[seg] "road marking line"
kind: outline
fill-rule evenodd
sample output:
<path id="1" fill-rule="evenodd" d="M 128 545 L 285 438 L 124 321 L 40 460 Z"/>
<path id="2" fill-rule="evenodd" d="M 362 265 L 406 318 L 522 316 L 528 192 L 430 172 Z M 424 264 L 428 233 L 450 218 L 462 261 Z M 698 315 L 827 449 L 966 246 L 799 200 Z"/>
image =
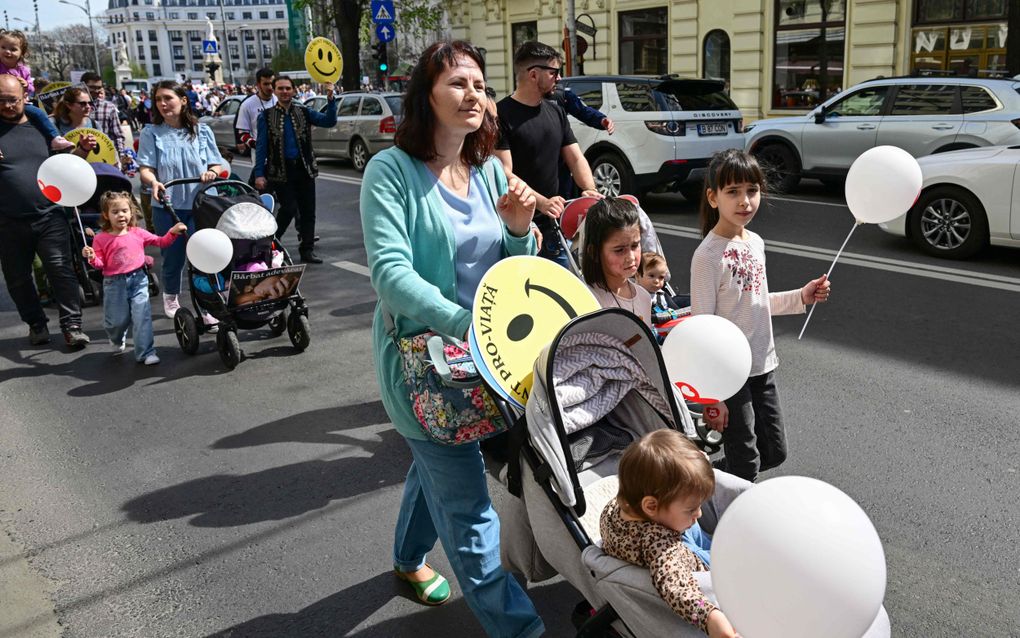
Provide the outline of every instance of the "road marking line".
<path id="1" fill-rule="evenodd" d="M 801 199 L 800 198 L 786 197 L 775 195 L 771 195 L 765 194 L 764 199 L 767 203 L 770 200 L 792 202 L 806 204 L 810 204 L 830 206 L 844 208 L 848 208 L 845 203 L 829 202 L 825 201 Z"/>
<path id="2" fill-rule="evenodd" d="M 360 178 L 351 177 L 343 175 L 334 175 L 329 173 L 321 172 L 318 177 L 329 181 L 333 181 L 355 185 L 361 185 L 363 180 Z M 241 166 L 251 168 L 252 163 L 239 160 L 235 160 L 233 164 L 236 166 Z"/>
<path id="3" fill-rule="evenodd" d="M 371 273 L 368 267 L 354 262 L 346 261 L 331 262 L 331 265 L 335 267 L 368 277 L 370 277 Z"/>
<path id="4" fill-rule="evenodd" d="M 1020 292 L 1020 278 L 1014 278 L 945 267 L 921 264 L 862 254 L 844 252 L 840 263 L 899 273 L 1014 292 Z M 767 241 L 766 251 L 831 262 L 837 251 L 776 241 Z M 694 228 L 665 224 L 655 224 L 657 231 L 662 234 L 697 240 L 702 240 L 701 232 Z"/>

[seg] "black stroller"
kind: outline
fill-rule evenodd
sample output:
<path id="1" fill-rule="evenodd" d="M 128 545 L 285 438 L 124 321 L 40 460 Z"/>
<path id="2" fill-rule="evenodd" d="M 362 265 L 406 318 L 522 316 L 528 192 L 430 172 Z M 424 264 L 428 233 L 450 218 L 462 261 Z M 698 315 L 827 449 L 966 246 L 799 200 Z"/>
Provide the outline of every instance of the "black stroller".
<path id="1" fill-rule="evenodd" d="M 244 358 L 237 335 L 239 329 L 253 330 L 267 325 L 272 336 L 279 336 L 286 330 L 294 347 L 303 352 L 311 342 L 307 306 L 297 284 L 305 266 L 295 266 L 286 250 L 275 238 L 275 220 L 255 190 L 244 181 L 226 180 L 207 183 L 200 186 L 195 196 L 193 210 L 196 231 L 218 227 L 230 238 L 233 248 L 231 260 L 220 273 L 208 274 L 197 270 L 189 261 L 186 273 L 194 311 L 182 307 L 174 314 L 174 329 L 181 349 L 188 354 L 196 354 L 199 344 L 199 335 L 211 330 L 200 318 L 204 311 L 219 320 L 216 341 L 221 360 L 228 369 L 233 370 Z M 270 294 L 257 297 L 241 287 L 246 282 L 266 281 L 270 276 L 278 279 Z M 240 232 L 252 213 L 265 217 L 245 232 Z M 201 183 L 197 177 L 166 182 L 167 188 L 177 185 Z M 240 272 L 245 264 L 264 263 L 265 268 L 257 272 Z M 176 215 L 168 201 L 163 201 L 166 209 L 176 221 Z M 256 206 L 231 208 L 244 203 Z"/>
<path id="2" fill-rule="evenodd" d="M 89 200 L 79 207 L 80 227 L 76 218 L 74 208 L 64 208 L 70 231 L 72 262 L 76 278 L 79 284 L 79 301 L 83 306 L 102 304 L 103 276 L 102 272 L 92 267 L 82 255 L 83 247 L 92 245 L 92 236 L 89 232 L 96 233 L 100 231 L 101 212 L 99 206 L 99 200 L 106 192 L 132 192 L 132 182 L 117 167 L 103 163 L 90 163 L 97 177 L 97 186 L 95 192 Z M 160 290 L 157 278 L 148 263 L 143 268 L 148 279 L 150 297 L 158 295 Z"/>

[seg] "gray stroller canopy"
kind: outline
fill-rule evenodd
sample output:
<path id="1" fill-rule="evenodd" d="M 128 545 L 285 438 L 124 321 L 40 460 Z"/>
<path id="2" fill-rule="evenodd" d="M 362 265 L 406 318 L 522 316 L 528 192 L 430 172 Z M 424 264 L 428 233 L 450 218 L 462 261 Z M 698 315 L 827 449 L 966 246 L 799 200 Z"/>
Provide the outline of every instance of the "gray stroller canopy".
<path id="1" fill-rule="evenodd" d="M 260 239 L 274 235 L 277 229 L 277 224 L 273 215 L 263 206 L 250 202 L 244 202 L 233 205 L 222 214 L 216 226 L 217 229 L 223 232 L 231 239 Z"/>

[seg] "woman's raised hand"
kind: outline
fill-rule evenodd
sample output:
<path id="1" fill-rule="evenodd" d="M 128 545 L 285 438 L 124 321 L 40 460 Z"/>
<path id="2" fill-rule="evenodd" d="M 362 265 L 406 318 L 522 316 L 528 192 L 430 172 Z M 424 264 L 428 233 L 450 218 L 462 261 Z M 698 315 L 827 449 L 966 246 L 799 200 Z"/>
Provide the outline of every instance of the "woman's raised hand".
<path id="1" fill-rule="evenodd" d="M 516 236 L 523 237 L 528 233 L 531 222 L 535 212 L 536 202 L 535 194 L 525 182 L 516 177 L 511 177 L 508 184 L 508 191 L 497 200 L 497 211 L 511 233 Z"/>

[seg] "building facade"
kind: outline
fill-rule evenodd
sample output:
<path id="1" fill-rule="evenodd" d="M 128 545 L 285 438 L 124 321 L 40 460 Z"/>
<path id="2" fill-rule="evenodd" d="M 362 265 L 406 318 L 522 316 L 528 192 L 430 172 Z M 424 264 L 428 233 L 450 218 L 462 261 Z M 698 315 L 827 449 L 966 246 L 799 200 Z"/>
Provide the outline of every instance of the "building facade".
<path id="1" fill-rule="evenodd" d="M 582 63 L 583 74 L 677 74 L 687 77 L 714 77 L 728 81 L 731 96 L 749 120 L 804 112 L 844 88 L 874 77 L 906 74 L 918 70 L 979 74 L 1004 72 L 1007 12 L 1011 0 L 575 0 L 576 20 L 585 27 Z M 531 38 L 562 47 L 565 16 L 562 0 L 453 0 L 449 8 L 453 36 L 485 44 L 489 79 L 500 94 L 512 91 L 512 53 L 518 44 Z"/>
<path id="2" fill-rule="evenodd" d="M 223 65 L 222 76 L 226 82 L 251 82 L 256 69 L 268 65 L 280 47 L 288 46 L 291 29 L 287 0 L 221 0 L 214 0 L 110 0 L 104 19 L 104 26 L 109 35 L 109 45 L 117 50 L 124 43 L 130 61 L 146 69 L 150 78 L 186 76 L 190 79 L 201 79 L 207 77 L 202 43 L 211 21 L 220 49 L 219 55 Z M 225 21 L 227 33 L 222 32 Z"/>

